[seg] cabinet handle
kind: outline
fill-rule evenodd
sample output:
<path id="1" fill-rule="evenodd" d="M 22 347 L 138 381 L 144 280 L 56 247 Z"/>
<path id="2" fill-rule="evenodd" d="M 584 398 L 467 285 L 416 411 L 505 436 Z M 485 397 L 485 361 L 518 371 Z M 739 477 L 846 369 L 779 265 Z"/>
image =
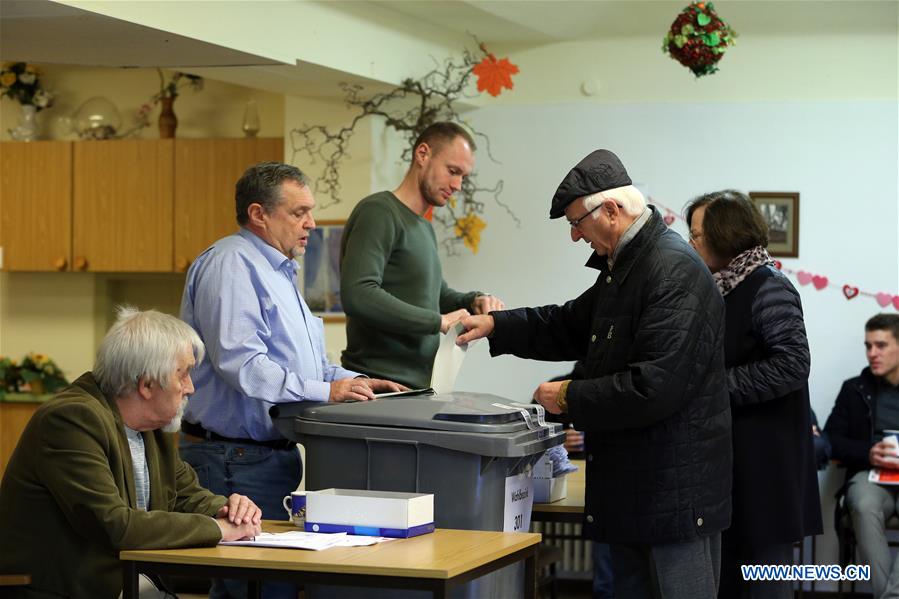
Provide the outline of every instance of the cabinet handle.
<path id="1" fill-rule="evenodd" d="M 187 270 L 191 263 L 189 259 L 182 257 L 176 258 L 176 264 L 175 264 L 177 272 L 184 272 Z"/>
<path id="2" fill-rule="evenodd" d="M 56 258 L 53 262 L 54 268 L 59 271 L 64 271 L 68 264 L 67 259 L 61 256 Z"/>
<path id="3" fill-rule="evenodd" d="M 87 269 L 88 263 L 86 258 L 82 256 L 75 257 L 74 266 L 76 270 L 83 271 Z"/>

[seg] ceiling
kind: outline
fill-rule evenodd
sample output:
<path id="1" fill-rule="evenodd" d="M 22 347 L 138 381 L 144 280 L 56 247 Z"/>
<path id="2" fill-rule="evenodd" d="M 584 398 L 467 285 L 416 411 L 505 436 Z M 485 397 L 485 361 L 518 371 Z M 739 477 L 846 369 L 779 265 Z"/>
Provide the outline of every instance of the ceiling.
<path id="1" fill-rule="evenodd" d="M 298 60 L 295 64 L 287 64 L 266 58 L 45 0 L 0 0 L 0 58 L 4 61 L 25 61 L 38 63 L 109 67 L 152 67 L 175 68 L 222 81 L 278 93 L 327 98 L 343 98 L 340 82 L 356 83 L 374 91 L 386 86 L 382 83 Z"/>
<path id="2" fill-rule="evenodd" d="M 448 28 L 459 33 L 472 33 L 485 42 L 518 45 L 635 36 L 662 37 L 680 10 L 688 4 L 688 0 L 435 0 L 419 1 L 397 0 L 372 0 L 386 8 L 434 25 Z M 896 5 L 895 1 L 863 0 L 721 0 L 716 3 L 717 12 L 741 34 L 768 35 L 823 33 L 897 32 Z"/>
<path id="3" fill-rule="evenodd" d="M 170 67 L 233 83 L 280 93 L 318 97 L 342 97 L 338 82 L 357 83 L 375 91 L 386 84 L 306 62 L 299 55 L 295 64 L 287 64 L 46 0 L 0 0 L 0 59 L 44 63 L 120 67 Z M 539 0 L 353 0 L 329 3 L 329 7 L 347 11 L 381 8 L 389 22 L 389 14 L 403 14 L 402 22 L 416 21 L 463 36 L 470 34 L 491 45 L 531 46 L 565 41 L 635 36 L 661 36 L 687 0 Z M 897 32 L 896 3 L 859 0 L 816 1 L 720 0 L 717 9 L 741 35 Z M 864 8 L 864 18 L 859 18 L 859 9 Z"/>
<path id="4" fill-rule="evenodd" d="M 219 66 L 277 64 L 275 61 L 90 12 L 46 0 L 1 0 L 0 5 L 0 55 L 5 60 L 26 60 L 31 62 L 116 67 L 164 67 Z"/>

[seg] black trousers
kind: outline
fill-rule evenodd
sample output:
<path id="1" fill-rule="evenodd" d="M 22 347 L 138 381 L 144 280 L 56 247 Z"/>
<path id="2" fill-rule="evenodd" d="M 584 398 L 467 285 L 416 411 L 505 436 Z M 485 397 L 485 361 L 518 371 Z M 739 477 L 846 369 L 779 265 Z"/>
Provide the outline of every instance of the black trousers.
<path id="1" fill-rule="evenodd" d="M 741 546 L 733 534 L 726 530 L 722 534 L 721 574 L 718 599 L 792 599 L 792 581 L 744 581 L 740 565 L 790 565 L 793 561 L 793 543 L 775 544 L 758 547 Z"/>

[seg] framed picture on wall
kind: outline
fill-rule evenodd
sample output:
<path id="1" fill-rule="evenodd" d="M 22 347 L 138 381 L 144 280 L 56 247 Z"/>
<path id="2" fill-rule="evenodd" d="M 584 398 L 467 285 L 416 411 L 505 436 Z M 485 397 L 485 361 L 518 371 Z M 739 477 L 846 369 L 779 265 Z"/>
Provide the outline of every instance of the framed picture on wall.
<path id="1" fill-rule="evenodd" d="M 302 264 L 300 280 L 301 292 L 310 309 L 327 322 L 341 322 L 345 320 L 340 293 L 339 255 L 341 240 L 346 220 L 322 220 L 316 222 L 316 228 L 311 231 Z"/>
<path id="2" fill-rule="evenodd" d="M 769 231 L 769 240 L 768 251 L 772 256 L 783 257 L 798 257 L 799 247 L 799 192 L 749 192 L 750 198 L 759 209 L 767 222 Z"/>

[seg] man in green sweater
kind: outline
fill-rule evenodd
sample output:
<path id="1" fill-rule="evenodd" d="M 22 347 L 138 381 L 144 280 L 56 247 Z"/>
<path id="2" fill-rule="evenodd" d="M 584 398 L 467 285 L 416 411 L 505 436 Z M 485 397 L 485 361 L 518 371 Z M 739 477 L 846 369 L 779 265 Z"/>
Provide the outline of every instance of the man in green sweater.
<path id="1" fill-rule="evenodd" d="M 190 374 L 195 362 L 202 360 L 204 349 L 200 338 L 188 325 L 173 316 L 124 308 L 101 344 L 93 371 L 86 373 L 37 410 L 26 427 L 11 458 L 0 487 L 0 573 L 30 574 L 31 584 L 14 590 L 17 597 L 66 597 L 92 599 L 116 599 L 122 590 L 122 567 L 118 558 L 120 550 L 215 546 L 220 540 L 236 540 L 258 534 L 262 511 L 244 495 L 218 496 L 199 486 L 195 471 L 180 459 L 176 437 L 187 395 L 194 392 Z M 141 597 L 163 596 L 148 579 L 141 579 Z"/>
<path id="2" fill-rule="evenodd" d="M 462 293 L 451 289 L 443 279 L 434 230 L 424 215 L 428 209 L 444 207 L 473 169 L 475 144 L 470 134 L 456 123 L 440 122 L 427 127 L 415 141 L 411 166 L 396 190 L 379 192 L 365 198 L 355 207 L 345 227 L 341 245 L 341 297 L 347 317 L 347 347 L 342 356 L 342 366 L 371 376 L 400 382 L 415 389 L 429 386 L 440 333 L 446 333 L 452 324 L 471 313 L 484 314 L 505 308 L 503 302 L 491 295 L 477 292 Z"/>

